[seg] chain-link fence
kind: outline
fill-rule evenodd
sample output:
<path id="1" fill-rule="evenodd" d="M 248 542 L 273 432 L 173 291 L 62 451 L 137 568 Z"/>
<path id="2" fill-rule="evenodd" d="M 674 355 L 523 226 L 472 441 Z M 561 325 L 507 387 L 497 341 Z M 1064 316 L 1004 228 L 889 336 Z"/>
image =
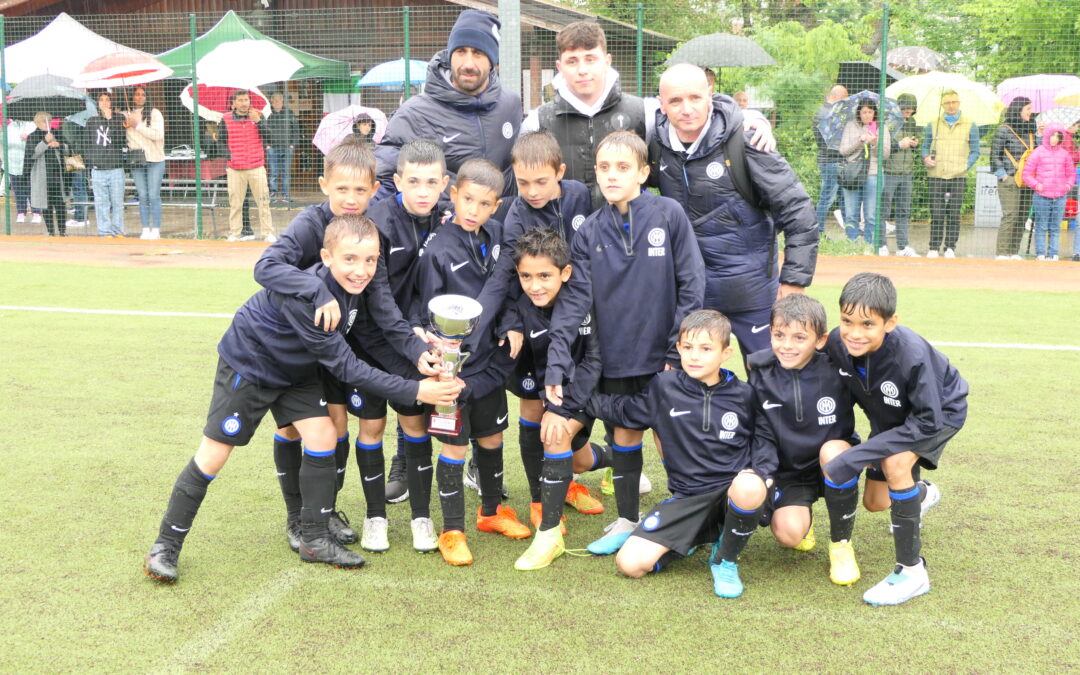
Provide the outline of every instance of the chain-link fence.
<path id="1" fill-rule="evenodd" d="M 281 9 L 238 12 L 7 17 L 3 24 L 6 140 L 4 233 L 45 234 L 53 174 L 39 169 L 33 116 L 43 111 L 60 153 L 83 156 L 93 139 L 86 125 L 93 111 L 69 116 L 71 103 L 27 111 L 18 88 L 49 73 L 85 81 L 92 55 L 104 58 L 124 47 L 155 56 L 173 72 L 168 77 L 142 74 L 145 85 L 108 87 L 130 148 L 146 150 L 117 161 L 122 179 L 98 182 L 72 158 L 63 174 L 66 235 L 138 234 L 158 223 L 151 193 L 160 175 L 161 237 L 222 237 L 230 233 L 226 148 L 221 141 L 221 116 L 232 109 L 231 90 L 251 87 L 251 107 L 267 118 L 263 156 L 269 179 L 272 228 L 280 232 L 302 206 L 321 200 L 317 181 L 325 148 L 352 132 L 375 138 L 404 99 L 423 91 L 429 59 L 443 48 L 463 6 L 496 10 L 501 3 L 517 5 L 516 22 L 504 17 L 502 80 L 520 88 L 524 114 L 575 86 L 557 78 L 556 34 L 574 21 L 597 21 L 606 33 L 608 51 L 624 92 L 654 97 L 667 63 L 686 59 L 710 68 L 718 89 L 769 119 L 780 150 L 815 200 L 826 253 L 869 252 L 971 256 L 1071 255 L 1071 238 L 1064 232 L 1077 204 L 1068 188 L 1074 173 L 1042 160 L 1054 150 L 1027 153 L 1042 142 L 1045 123 L 1062 124 L 1064 149 L 1077 164 L 1071 132 L 1080 118 L 1080 77 L 1024 77 L 1072 73 L 1080 50 L 1075 30 L 1080 0 L 1035 7 L 998 0 L 970 3 L 924 0 L 890 7 L 843 0 L 808 3 L 684 2 L 665 0 L 639 3 L 598 0 L 437 3 L 419 5 L 289 10 L 307 3 L 275 2 Z M 259 234 L 259 196 L 249 190 L 242 215 L 243 233 Z M 135 101 L 137 87 L 149 99 L 144 108 Z M 26 48 L 38 39 L 45 53 Z M 99 88 L 81 90 L 95 98 Z"/>

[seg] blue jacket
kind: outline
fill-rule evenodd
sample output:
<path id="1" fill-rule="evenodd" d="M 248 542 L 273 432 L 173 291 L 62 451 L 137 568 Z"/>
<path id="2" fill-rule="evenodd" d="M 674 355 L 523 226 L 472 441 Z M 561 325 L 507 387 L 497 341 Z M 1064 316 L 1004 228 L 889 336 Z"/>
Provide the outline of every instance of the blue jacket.
<path id="1" fill-rule="evenodd" d="M 684 497 L 726 488 L 740 471 L 751 468 L 764 479 L 773 476 L 777 466 L 776 456 L 771 446 L 753 444 L 759 408 L 752 389 L 729 371 L 721 370 L 721 382 L 709 387 L 678 369 L 657 374 L 640 394 L 632 396 L 594 394 L 587 407 L 588 413 L 618 426 L 633 428 L 653 427 L 663 444 L 664 464 L 668 474 L 668 487 L 674 497 Z"/>
<path id="2" fill-rule="evenodd" d="M 220 357 L 242 377 L 263 387 L 284 388 L 311 380 L 317 376 L 317 368 L 320 364 L 339 380 L 369 393 L 405 404 L 415 403 L 419 384 L 384 372 L 368 365 L 355 356 L 343 337 L 351 329 L 353 321 L 361 310 L 362 296 L 348 293 L 337 284 L 328 268 L 318 264 L 300 273 L 315 279 L 342 305 L 343 319 L 336 331 L 327 332 L 313 323 L 312 316 L 316 306 L 309 300 L 264 289 L 256 293 L 238 310 L 218 346 Z"/>
<path id="3" fill-rule="evenodd" d="M 742 115 L 731 97 L 718 94 L 713 96 L 713 110 L 710 124 L 691 156 L 672 148 L 669 119 L 659 111 L 650 150 L 652 169 L 651 180 L 659 186 L 661 194 L 679 202 L 692 224 L 705 266 L 705 288 L 704 307 L 728 313 L 739 313 L 771 307 L 776 297 L 779 282 L 806 287 L 811 284 L 816 265 L 818 236 L 814 206 L 791 166 L 777 153 L 762 153 L 746 142 L 745 155 L 750 178 L 762 206 L 760 210 L 745 202 L 736 190 L 726 163 L 725 143 L 731 134 L 742 133 Z M 785 235 L 784 261 L 778 279 L 775 274 L 777 229 Z"/>
<path id="4" fill-rule="evenodd" d="M 703 263 L 690 224 L 677 202 L 646 191 L 630 202 L 627 217 L 610 204 L 588 216 L 571 244 L 573 274 L 561 292 L 553 315 L 546 381 L 549 385 L 564 383 L 574 375 L 570 348 L 579 326 L 591 309 L 599 336 L 604 378 L 617 378 L 654 374 L 663 370 L 665 363 L 679 364 L 675 349 L 680 323 L 690 313 L 701 308 L 704 285 Z"/>
<path id="5" fill-rule="evenodd" d="M 403 316 L 408 319 L 413 316 L 418 293 L 417 286 L 417 273 L 419 265 L 419 253 L 428 236 L 437 230 L 441 223 L 441 214 L 436 207 L 429 215 L 421 217 L 414 216 L 405 210 L 399 193 L 393 198 L 384 200 L 372 205 L 366 214 L 377 225 L 380 235 L 380 263 L 385 265 L 392 295 Z"/>
<path id="6" fill-rule="evenodd" d="M 562 407 L 548 403 L 548 409 L 559 407 L 566 411 L 583 410 L 599 380 L 601 368 L 598 339 L 592 325 L 592 314 L 588 313 L 578 329 L 577 336 L 571 345 L 571 354 L 575 367 L 575 376 L 564 392 Z M 526 295 L 522 294 L 516 302 L 518 314 L 521 318 L 524 337 L 523 353 L 519 358 L 530 358 L 535 371 L 524 376 L 533 378 L 533 386 L 538 389 L 543 399 L 545 383 L 543 377 L 546 369 L 548 348 L 550 341 L 550 324 L 553 307 L 537 308 Z M 523 381 L 521 390 L 532 391 Z"/>
<path id="7" fill-rule="evenodd" d="M 860 441 L 856 433 L 852 398 L 828 356 L 817 351 L 808 364 L 799 370 L 782 368 L 771 349 L 764 349 L 748 357 L 748 382 L 754 390 L 760 405 L 755 432 L 755 443 L 770 446 L 779 459 L 778 475 L 798 474 L 808 470 L 819 471 L 821 447 L 830 440 L 844 440 L 854 445 Z"/>

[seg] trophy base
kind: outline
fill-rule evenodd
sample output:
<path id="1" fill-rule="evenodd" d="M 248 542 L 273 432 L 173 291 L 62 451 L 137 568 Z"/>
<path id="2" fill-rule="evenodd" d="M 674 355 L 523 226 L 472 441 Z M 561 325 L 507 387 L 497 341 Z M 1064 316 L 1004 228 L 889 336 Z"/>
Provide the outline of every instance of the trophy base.
<path id="1" fill-rule="evenodd" d="M 459 412 L 449 415 L 434 413 L 429 417 L 429 425 L 427 429 L 429 434 L 435 434 L 456 436 L 461 433 L 462 424 Z"/>

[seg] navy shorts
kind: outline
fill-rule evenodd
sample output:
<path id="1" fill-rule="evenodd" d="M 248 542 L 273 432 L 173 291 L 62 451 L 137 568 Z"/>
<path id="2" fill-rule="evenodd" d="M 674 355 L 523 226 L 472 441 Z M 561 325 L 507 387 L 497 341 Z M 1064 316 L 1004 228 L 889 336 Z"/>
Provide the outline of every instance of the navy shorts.
<path id="1" fill-rule="evenodd" d="M 912 473 L 922 468 L 936 470 L 945 445 L 959 430 L 945 425 L 941 430 L 931 436 L 910 441 L 894 442 L 884 448 L 872 442 L 875 437 L 871 437 L 868 442 L 856 445 L 837 456 L 824 467 L 827 474 L 834 480 L 842 482 L 860 474 L 864 468 L 869 467 L 867 477 L 872 480 L 885 480 L 884 475 L 880 470 L 880 461 L 885 458 L 908 450 L 919 456 Z"/>
<path id="2" fill-rule="evenodd" d="M 642 520 L 632 535 L 657 543 L 685 557 L 693 547 L 703 544 L 717 542 L 722 534 L 728 501 L 727 496 L 728 486 L 718 490 L 686 497 L 666 499 L 654 507 Z"/>
<path id="3" fill-rule="evenodd" d="M 333 404 L 344 405 L 349 413 L 361 419 L 368 420 L 376 420 L 385 418 L 387 413 L 387 404 L 400 416 L 413 416 L 422 414 L 426 408 L 425 404 L 415 402 L 411 405 L 397 403 L 343 383 L 327 371 L 320 368 L 323 388 L 327 402 Z"/>
<path id="4" fill-rule="evenodd" d="M 275 388 L 263 387 L 245 379 L 220 358 L 214 382 L 212 399 L 203 433 L 208 438 L 232 446 L 243 446 L 248 443 L 268 411 L 272 414 L 278 428 L 290 426 L 294 421 L 317 417 L 329 417 L 321 383 L 317 378 L 285 388 Z"/>
<path id="5" fill-rule="evenodd" d="M 543 388 L 542 382 L 537 376 L 532 351 L 523 348 L 516 362 L 513 371 L 506 381 L 505 389 L 520 399 L 537 400 L 541 398 L 540 393 Z"/>
<path id="6" fill-rule="evenodd" d="M 598 386 L 598 392 L 605 394 L 632 396 L 642 392 L 656 375 L 656 374 L 649 374 L 619 378 L 609 378 L 601 376 Z M 647 428 L 635 429 L 643 432 Z"/>
<path id="7" fill-rule="evenodd" d="M 460 446 L 468 446 L 471 439 L 488 437 L 506 430 L 509 426 L 507 422 L 508 414 L 506 396 L 504 391 L 499 388 L 484 397 L 474 400 L 463 406 L 459 406 L 459 412 L 461 416 L 462 427 L 460 433 L 454 436 L 437 433 L 430 434 L 444 444 Z M 427 412 L 434 412 L 434 406 L 427 406 Z"/>

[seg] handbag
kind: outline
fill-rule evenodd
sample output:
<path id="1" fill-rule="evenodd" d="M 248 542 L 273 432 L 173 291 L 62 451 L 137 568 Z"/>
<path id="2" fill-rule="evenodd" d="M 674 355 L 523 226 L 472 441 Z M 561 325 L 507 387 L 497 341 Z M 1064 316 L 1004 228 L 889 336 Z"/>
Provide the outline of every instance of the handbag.
<path id="1" fill-rule="evenodd" d="M 86 167 L 82 156 L 77 154 L 73 155 L 66 155 L 64 158 L 64 168 L 65 172 L 76 172 L 85 171 Z"/>
<path id="2" fill-rule="evenodd" d="M 126 165 L 128 169 L 146 168 L 147 164 L 145 151 L 141 149 L 128 149 L 126 153 Z"/>
<path id="3" fill-rule="evenodd" d="M 849 190 L 860 190 L 865 183 L 868 173 L 870 160 L 869 155 L 869 145 L 864 143 L 863 150 L 858 159 L 851 161 L 845 161 L 841 166 L 838 173 L 838 182 L 841 188 Z"/>

